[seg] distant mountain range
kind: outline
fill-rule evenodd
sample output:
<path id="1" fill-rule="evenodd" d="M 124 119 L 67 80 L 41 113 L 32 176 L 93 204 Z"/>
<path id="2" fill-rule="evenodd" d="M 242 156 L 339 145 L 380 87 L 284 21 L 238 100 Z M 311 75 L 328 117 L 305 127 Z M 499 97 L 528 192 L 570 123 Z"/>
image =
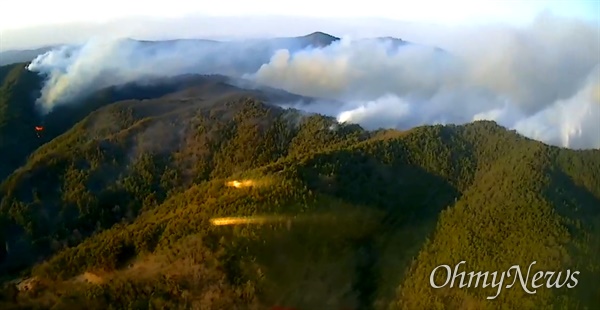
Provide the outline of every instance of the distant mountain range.
<path id="1" fill-rule="evenodd" d="M 244 40 L 228 41 L 222 41 L 203 39 L 179 39 L 154 41 L 146 40 L 126 39 L 128 40 L 139 43 L 148 48 L 159 48 L 177 44 L 183 46 L 187 44 L 196 46 L 206 44 L 206 46 L 225 45 L 231 45 L 234 47 L 240 44 L 253 46 L 257 52 L 261 52 L 267 49 L 271 51 L 278 49 L 283 49 L 296 50 L 311 47 L 323 48 L 341 40 L 340 38 L 323 32 L 315 32 L 304 36 Z M 36 57 L 62 45 L 47 46 L 34 49 L 20 50 L 12 50 L 0 52 L 0 66 L 16 63 L 33 61 Z M 379 37 L 373 39 L 377 40 L 391 42 L 393 47 L 399 47 L 411 43 L 398 38 L 390 37 Z"/>
<path id="2" fill-rule="evenodd" d="M 36 49 L 20 50 L 11 50 L 0 52 L 0 66 L 5 65 L 16 63 L 24 62 L 28 62 L 34 59 L 39 55 L 43 54 L 58 46 L 47 46 L 45 47 L 41 47 Z"/>

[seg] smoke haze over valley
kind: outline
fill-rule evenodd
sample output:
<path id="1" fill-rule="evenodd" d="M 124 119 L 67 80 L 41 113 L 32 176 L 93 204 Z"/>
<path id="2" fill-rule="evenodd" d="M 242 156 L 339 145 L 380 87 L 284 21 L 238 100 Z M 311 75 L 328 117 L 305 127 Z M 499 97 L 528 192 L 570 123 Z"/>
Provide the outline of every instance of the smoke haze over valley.
<path id="1" fill-rule="evenodd" d="M 296 38 L 241 40 L 222 42 L 207 40 L 139 41 L 127 39 L 93 39 L 82 45 L 61 46 L 35 58 L 28 68 L 47 77 L 38 105 L 45 113 L 62 104 L 76 104 L 77 99 L 101 88 L 160 77 L 169 77 L 185 74 L 221 74 L 317 99 L 314 103 L 291 102 L 285 105 L 336 117 L 339 121 L 357 123 L 369 129 L 386 128 L 408 129 L 416 126 L 432 124 L 461 124 L 477 120 L 493 120 L 526 136 L 549 144 L 571 148 L 600 148 L 600 44 L 598 28 L 588 22 L 542 14 L 530 24 L 522 26 L 493 26 L 478 28 L 463 28 L 441 42 L 444 50 L 432 46 L 390 38 L 338 38 L 322 33 Z"/>

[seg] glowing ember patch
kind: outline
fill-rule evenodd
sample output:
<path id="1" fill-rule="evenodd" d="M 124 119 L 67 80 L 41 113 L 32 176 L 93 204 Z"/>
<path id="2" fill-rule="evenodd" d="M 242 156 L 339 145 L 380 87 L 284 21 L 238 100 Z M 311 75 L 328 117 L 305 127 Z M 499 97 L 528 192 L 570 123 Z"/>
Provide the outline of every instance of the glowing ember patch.
<path id="1" fill-rule="evenodd" d="M 236 180 L 228 182 L 225 184 L 230 187 L 240 188 L 253 186 L 256 183 L 252 180 L 243 180 L 241 181 Z"/>
<path id="2" fill-rule="evenodd" d="M 254 217 L 231 217 L 217 218 L 211 219 L 211 224 L 217 226 L 233 225 L 248 224 L 261 224 L 272 223 L 276 222 L 285 221 L 286 219 L 285 217 L 273 216 L 256 216 Z"/>

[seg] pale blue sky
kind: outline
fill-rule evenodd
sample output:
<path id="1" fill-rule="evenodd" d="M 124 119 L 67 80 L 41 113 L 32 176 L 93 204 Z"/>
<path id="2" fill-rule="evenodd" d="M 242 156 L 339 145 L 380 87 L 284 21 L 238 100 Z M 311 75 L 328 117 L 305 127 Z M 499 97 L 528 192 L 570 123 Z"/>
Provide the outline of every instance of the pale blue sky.
<path id="1" fill-rule="evenodd" d="M 546 8 L 556 14 L 598 20 L 600 0 L 462 0 L 455 1 L 441 0 L 394 1 L 384 0 L 354 1 L 343 1 L 306 0 L 300 1 L 272 0 L 258 0 L 254 1 L 242 0 L 197 1 L 181 0 L 156 1 L 118 0 L 91 1 L 71 0 L 9 0 L 0 5 L 0 28 L 6 30 L 24 28 L 33 26 L 74 22 L 105 22 L 117 19 L 137 16 L 162 18 L 177 17 L 193 14 L 206 15 L 275 15 L 342 18 L 353 17 L 377 17 L 407 21 L 430 22 L 445 24 L 465 23 L 481 21 L 499 21 L 511 23 L 519 23 L 528 21 Z"/>

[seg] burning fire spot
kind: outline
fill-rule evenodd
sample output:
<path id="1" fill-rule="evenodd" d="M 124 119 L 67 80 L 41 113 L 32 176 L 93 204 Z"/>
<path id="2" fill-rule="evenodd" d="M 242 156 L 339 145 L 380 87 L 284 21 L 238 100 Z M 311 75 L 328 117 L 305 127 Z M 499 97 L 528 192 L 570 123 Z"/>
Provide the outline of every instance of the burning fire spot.
<path id="1" fill-rule="evenodd" d="M 211 224 L 217 226 L 233 225 L 248 224 L 263 224 L 279 222 L 288 220 L 288 218 L 279 216 L 253 216 L 251 217 L 231 217 L 215 218 L 211 219 Z"/>
<path id="2" fill-rule="evenodd" d="M 42 133 L 44 129 L 44 127 L 42 126 L 35 126 L 35 129 L 37 137 L 40 138 Z"/>
<path id="3" fill-rule="evenodd" d="M 241 181 L 235 180 L 226 183 L 226 186 L 238 188 L 248 187 L 256 185 L 254 184 L 256 183 L 252 180 L 243 180 Z"/>

